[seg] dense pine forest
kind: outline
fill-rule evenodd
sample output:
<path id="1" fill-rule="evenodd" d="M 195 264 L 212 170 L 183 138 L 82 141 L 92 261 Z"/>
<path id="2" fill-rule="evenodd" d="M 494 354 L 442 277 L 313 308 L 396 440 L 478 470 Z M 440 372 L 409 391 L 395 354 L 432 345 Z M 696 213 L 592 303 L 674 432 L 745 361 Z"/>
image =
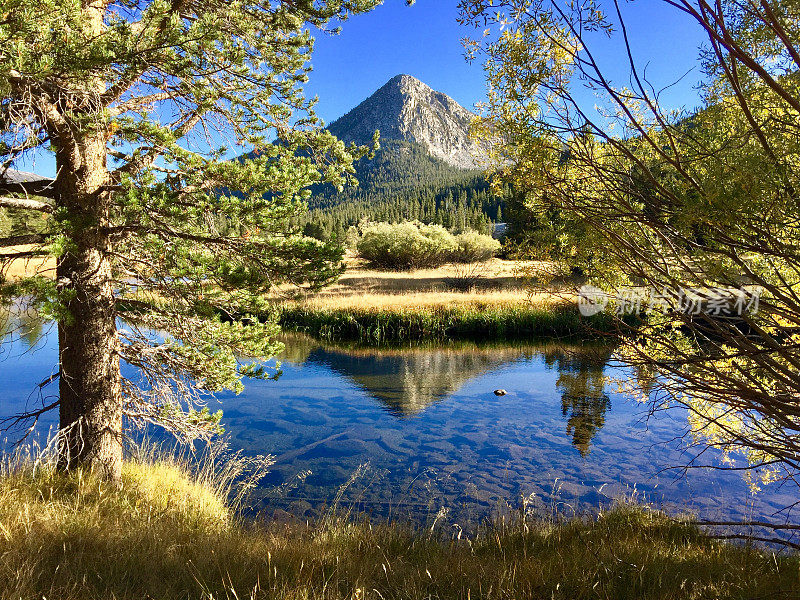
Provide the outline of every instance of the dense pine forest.
<path id="1" fill-rule="evenodd" d="M 298 223 L 307 235 L 320 238 L 336 237 L 342 239 L 349 228 L 363 221 L 397 222 L 412 220 L 437 224 L 453 230 L 473 229 L 483 233 L 492 233 L 493 223 L 502 222 L 504 201 L 490 190 L 488 181 L 481 172 L 459 169 L 431 156 L 422 145 L 406 141 L 382 140 L 381 147 L 372 158 L 364 158 L 356 163 L 356 174 L 359 184 L 338 193 L 332 186 L 317 186 L 309 203 L 309 211 Z"/>

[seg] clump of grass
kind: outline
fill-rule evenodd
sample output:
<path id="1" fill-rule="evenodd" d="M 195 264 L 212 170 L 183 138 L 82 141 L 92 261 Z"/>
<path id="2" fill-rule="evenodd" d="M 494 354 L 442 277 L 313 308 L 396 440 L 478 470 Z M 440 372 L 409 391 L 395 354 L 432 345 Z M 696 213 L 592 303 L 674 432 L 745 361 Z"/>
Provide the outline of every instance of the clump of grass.
<path id="1" fill-rule="evenodd" d="M 710 540 L 695 528 L 641 507 L 621 505 L 593 520 L 533 521 L 525 517 L 485 527 L 475 538 L 450 539 L 401 524 L 378 524 L 330 517 L 317 524 L 244 523 L 227 504 L 226 484 L 211 484 L 172 461 L 159 460 L 125 465 L 121 487 L 110 486 L 85 473 L 59 474 L 49 468 L 18 467 L 0 476 L 0 598 L 118 599 L 225 598 L 397 599 L 458 598 L 636 599 L 798 597 L 798 559 Z"/>
<path id="2" fill-rule="evenodd" d="M 504 305 L 498 304 L 469 303 L 452 305 L 385 307 L 353 304 L 348 307 L 327 306 L 323 304 L 286 304 L 278 309 L 278 319 L 282 328 L 301 331 L 328 340 L 353 340 L 372 343 L 400 342 L 414 340 L 457 340 L 461 339 L 506 340 L 540 338 L 583 339 L 600 337 L 619 332 L 619 323 L 610 315 L 602 313 L 590 318 L 582 317 L 575 306 L 564 304 L 539 305 L 521 304 Z"/>

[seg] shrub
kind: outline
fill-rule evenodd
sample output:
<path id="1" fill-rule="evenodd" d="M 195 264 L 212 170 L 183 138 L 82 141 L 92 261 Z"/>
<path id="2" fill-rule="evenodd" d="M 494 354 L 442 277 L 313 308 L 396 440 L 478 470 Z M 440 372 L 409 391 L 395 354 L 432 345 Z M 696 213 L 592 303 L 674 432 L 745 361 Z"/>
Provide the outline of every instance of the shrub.
<path id="1" fill-rule="evenodd" d="M 410 268 L 418 265 L 425 254 L 425 240 L 413 224 L 407 223 L 396 225 L 392 225 L 385 223 L 378 223 L 364 227 L 361 239 L 358 243 L 357 248 L 360 255 L 372 263 L 385 268 Z"/>
<path id="2" fill-rule="evenodd" d="M 362 236 L 357 245 L 358 254 L 378 267 L 394 269 L 428 268 L 437 267 L 449 262 L 472 262 L 488 260 L 500 249 L 500 244 L 489 236 L 482 235 L 470 230 L 456 237 L 440 225 L 427 225 L 417 222 L 406 222 L 397 224 L 381 223 L 368 224 L 362 228 Z"/>
<path id="3" fill-rule="evenodd" d="M 487 235 L 480 234 L 472 230 L 468 230 L 455 237 L 458 247 L 452 262 L 470 263 L 486 261 L 493 257 L 500 250 L 501 246 L 500 242 Z"/>

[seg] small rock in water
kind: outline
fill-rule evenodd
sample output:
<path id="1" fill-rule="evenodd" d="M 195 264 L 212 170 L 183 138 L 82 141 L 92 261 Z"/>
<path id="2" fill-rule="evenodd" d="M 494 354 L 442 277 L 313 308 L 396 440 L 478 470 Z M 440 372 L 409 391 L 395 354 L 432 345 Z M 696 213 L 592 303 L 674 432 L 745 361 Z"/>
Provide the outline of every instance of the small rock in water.
<path id="1" fill-rule="evenodd" d="M 494 394 L 497 396 L 503 396 L 507 394 L 506 390 L 502 389 L 498 389 L 494 391 Z"/>

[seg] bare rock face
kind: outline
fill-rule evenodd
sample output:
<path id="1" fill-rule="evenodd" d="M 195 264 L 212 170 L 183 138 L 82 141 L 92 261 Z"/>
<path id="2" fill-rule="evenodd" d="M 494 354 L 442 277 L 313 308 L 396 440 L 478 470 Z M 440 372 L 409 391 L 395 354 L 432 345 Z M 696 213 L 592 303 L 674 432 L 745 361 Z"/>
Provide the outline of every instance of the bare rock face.
<path id="1" fill-rule="evenodd" d="M 343 141 L 364 144 L 371 142 L 374 131 L 380 129 L 381 139 L 399 140 L 416 142 L 426 147 L 431 155 L 444 161 L 453 166 L 465 169 L 480 169 L 482 161 L 488 150 L 488 146 L 477 142 L 469 137 L 469 126 L 474 114 L 443 93 L 434 90 L 414 77 L 407 75 L 398 75 L 390 80 L 371 96 L 345 115 L 331 124 L 328 129 Z"/>

